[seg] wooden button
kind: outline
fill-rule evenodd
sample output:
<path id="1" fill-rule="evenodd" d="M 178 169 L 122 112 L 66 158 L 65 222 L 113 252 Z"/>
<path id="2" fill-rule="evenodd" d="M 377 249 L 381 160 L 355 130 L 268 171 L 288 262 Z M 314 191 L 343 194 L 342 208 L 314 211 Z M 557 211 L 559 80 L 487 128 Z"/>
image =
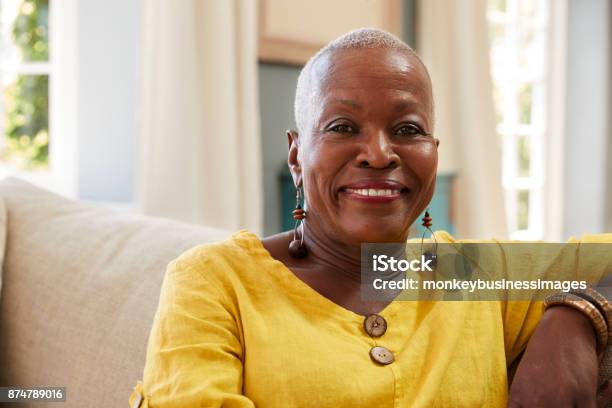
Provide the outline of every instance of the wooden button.
<path id="1" fill-rule="evenodd" d="M 387 323 L 385 319 L 381 316 L 377 314 L 373 314 L 368 316 L 367 316 L 364 322 L 364 329 L 370 336 L 375 337 L 380 337 L 386 332 L 387 328 Z"/>
<path id="2" fill-rule="evenodd" d="M 394 356 L 392 352 L 386 348 L 379 346 L 374 346 L 370 351 L 370 357 L 376 362 L 380 364 L 385 365 L 391 364 L 394 360 Z"/>

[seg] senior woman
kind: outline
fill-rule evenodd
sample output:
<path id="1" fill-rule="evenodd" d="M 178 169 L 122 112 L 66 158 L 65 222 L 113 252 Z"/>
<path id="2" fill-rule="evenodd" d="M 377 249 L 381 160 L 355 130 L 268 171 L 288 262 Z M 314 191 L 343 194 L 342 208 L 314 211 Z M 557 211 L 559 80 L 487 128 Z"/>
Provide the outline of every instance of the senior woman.
<path id="1" fill-rule="evenodd" d="M 198 246 L 169 264 L 148 345 L 147 357 L 142 384 L 138 383 L 130 399 L 131 406 L 156 408 L 227 407 L 484 407 L 519 406 L 590 406 L 607 403 L 611 393 L 606 389 L 596 397 L 598 365 L 595 334 L 590 319 L 571 307 L 553 307 L 543 313 L 540 303 L 364 301 L 360 295 L 360 247 L 362 243 L 406 242 L 409 228 L 431 200 L 435 185 L 438 141 L 433 135 L 433 103 L 431 82 L 424 64 L 405 43 L 388 33 L 370 28 L 348 33 L 325 46 L 305 66 L 298 81 L 295 110 L 298 132 L 288 131 L 288 163 L 298 192 L 303 188 L 306 214 L 301 228 L 261 239 L 252 233 L 242 230 L 223 242 Z M 509 398 L 507 368 L 523 353 Z M 439 232 L 438 240 L 452 242 L 452 237 Z M 612 236 L 592 238 L 610 242 Z M 298 208 L 296 213 L 300 219 L 305 212 Z"/>

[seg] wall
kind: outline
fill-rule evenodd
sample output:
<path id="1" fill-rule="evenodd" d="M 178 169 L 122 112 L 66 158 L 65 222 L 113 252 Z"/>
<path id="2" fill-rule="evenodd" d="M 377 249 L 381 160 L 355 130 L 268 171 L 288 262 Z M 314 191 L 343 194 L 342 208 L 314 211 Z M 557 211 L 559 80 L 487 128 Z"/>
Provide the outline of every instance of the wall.
<path id="1" fill-rule="evenodd" d="M 120 202 L 132 202 L 134 198 L 136 143 L 138 133 L 137 112 L 139 91 L 141 10 L 141 1 L 104 0 L 79 0 L 77 9 L 79 34 L 76 53 L 78 124 L 78 169 L 77 194 L 80 199 Z"/>
<path id="2" fill-rule="evenodd" d="M 296 84 L 300 69 L 299 67 L 259 63 L 259 90 L 261 118 L 261 130 L 263 165 L 264 203 L 264 235 L 269 235 L 281 231 L 281 217 L 280 213 L 281 203 L 278 177 L 282 167 L 287 165 L 287 156 L 288 146 L 286 130 L 295 128 L 293 109 L 293 103 Z"/>
<path id="3" fill-rule="evenodd" d="M 578 236 L 584 233 L 599 233 L 604 231 L 606 217 L 610 223 L 610 205 L 606 214 L 606 195 L 610 195 L 610 185 L 612 178 L 607 161 L 607 155 L 610 143 L 608 86 L 610 73 L 609 51 L 610 47 L 610 5 L 608 0 L 570 0 L 568 4 L 567 101 L 566 110 L 565 169 L 563 232 L 564 237 Z"/>

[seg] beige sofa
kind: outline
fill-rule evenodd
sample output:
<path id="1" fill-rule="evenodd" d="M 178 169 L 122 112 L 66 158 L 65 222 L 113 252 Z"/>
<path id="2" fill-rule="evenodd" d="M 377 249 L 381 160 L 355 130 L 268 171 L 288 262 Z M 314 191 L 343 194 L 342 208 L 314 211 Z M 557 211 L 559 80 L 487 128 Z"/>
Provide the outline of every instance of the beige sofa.
<path id="1" fill-rule="evenodd" d="M 227 232 L 167 220 L 134 215 L 71 201 L 16 179 L 0 181 L 0 252 L 3 256 L 3 270 L 0 297 L 0 386 L 66 386 L 66 403 L 15 404 L 16 407 L 127 407 L 130 393 L 137 380 L 141 379 L 148 335 L 157 304 L 160 287 L 167 263 L 185 250 L 200 243 L 218 240 L 228 236 Z"/>

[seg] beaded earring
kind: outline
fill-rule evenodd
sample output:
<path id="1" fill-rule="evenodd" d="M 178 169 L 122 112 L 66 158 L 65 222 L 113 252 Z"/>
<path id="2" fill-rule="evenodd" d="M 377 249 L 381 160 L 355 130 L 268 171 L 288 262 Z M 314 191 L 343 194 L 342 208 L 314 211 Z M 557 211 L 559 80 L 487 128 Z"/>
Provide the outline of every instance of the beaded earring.
<path id="1" fill-rule="evenodd" d="M 295 258 L 304 258 L 307 254 L 307 249 L 304 243 L 304 230 L 303 223 L 306 216 L 306 211 L 302 209 L 301 202 L 301 191 L 300 187 L 296 187 L 296 204 L 295 208 L 292 213 L 295 220 L 295 225 L 293 235 L 293 240 L 289 243 L 288 251 L 291 256 Z M 298 229 L 300 225 L 302 225 L 302 229 L 299 240 L 298 238 Z"/>
<path id="2" fill-rule="evenodd" d="M 438 244 L 435 235 L 431 229 L 432 223 L 432 218 L 429 213 L 429 209 L 427 209 L 422 220 L 422 226 L 425 228 L 422 235 L 421 240 L 421 253 L 425 260 L 431 260 L 431 266 L 435 267 L 437 260 L 437 254 Z M 428 231 L 431 235 L 434 242 L 433 250 L 428 250 L 424 252 L 423 249 L 425 235 Z"/>

